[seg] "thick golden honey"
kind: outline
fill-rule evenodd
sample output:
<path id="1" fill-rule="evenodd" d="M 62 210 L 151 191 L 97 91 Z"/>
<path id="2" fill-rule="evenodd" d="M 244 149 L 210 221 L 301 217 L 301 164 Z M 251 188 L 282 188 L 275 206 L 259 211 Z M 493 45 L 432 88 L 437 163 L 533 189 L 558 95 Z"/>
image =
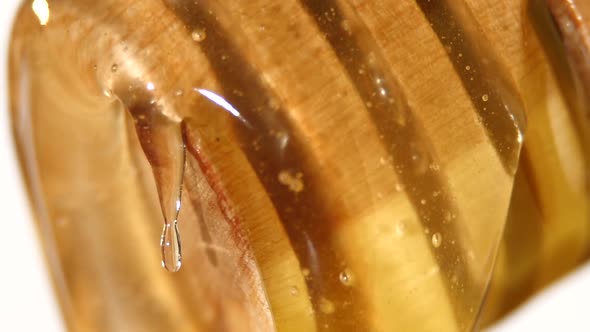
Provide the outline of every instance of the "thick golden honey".
<path id="1" fill-rule="evenodd" d="M 430 1 L 292 0 L 279 1 L 193 0 L 90 0 L 25 1 L 15 24 L 10 66 L 12 120 L 23 169 L 58 296 L 69 328 L 76 331 L 464 331 L 478 328 L 478 321 L 490 322 L 586 257 L 589 243 L 587 168 L 588 147 L 583 88 L 579 73 L 569 65 L 573 52 L 551 19 L 557 9 L 539 1 L 501 0 Z"/>

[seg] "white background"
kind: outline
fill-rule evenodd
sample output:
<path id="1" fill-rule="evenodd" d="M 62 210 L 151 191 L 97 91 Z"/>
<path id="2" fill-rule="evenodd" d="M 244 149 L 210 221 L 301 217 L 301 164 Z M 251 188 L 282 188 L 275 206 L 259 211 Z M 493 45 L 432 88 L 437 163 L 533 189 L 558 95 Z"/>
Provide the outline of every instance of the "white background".
<path id="1" fill-rule="evenodd" d="M 16 160 L 12 138 L 10 134 L 7 108 L 6 59 L 11 23 L 19 0 L 0 0 L 0 197 L 0 212 L 4 221 L 0 231 L 0 309 L 0 331 L 31 332 L 37 331 L 52 332 L 65 331 L 55 302 L 50 284 L 47 279 L 44 262 L 37 240 L 36 230 L 33 225 Z M 493 329 L 494 332 L 548 331 L 590 331 L 590 272 L 589 264 L 548 290 Z"/>

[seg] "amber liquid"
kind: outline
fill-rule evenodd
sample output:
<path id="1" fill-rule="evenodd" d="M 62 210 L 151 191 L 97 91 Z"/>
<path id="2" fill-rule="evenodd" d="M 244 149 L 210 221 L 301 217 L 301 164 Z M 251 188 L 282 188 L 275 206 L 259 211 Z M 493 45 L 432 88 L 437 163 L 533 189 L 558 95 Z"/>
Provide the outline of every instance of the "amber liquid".
<path id="1" fill-rule="evenodd" d="M 42 26 L 29 7 L 24 7 L 15 31 L 12 73 L 15 130 L 28 183 L 66 319 L 71 330 L 84 331 L 394 331 L 414 330 L 467 331 L 474 328 L 488 287 L 507 216 L 525 128 L 522 91 L 492 47 L 477 41 L 483 32 L 464 4 L 422 1 L 416 3 L 303 0 L 271 4 L 261 1 L 140 1 L 121 11 L 116 1 L 51 2 L 49 21 Z"/>

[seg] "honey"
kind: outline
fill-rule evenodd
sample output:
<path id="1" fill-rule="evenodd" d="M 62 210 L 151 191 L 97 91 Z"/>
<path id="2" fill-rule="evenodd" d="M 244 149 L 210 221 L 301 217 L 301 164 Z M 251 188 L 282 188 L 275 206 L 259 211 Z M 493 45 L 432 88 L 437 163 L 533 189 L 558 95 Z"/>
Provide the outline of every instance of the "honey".
<path id="1" fill-rule="evenodd" d="M 546 55 L 547 34 L 534 29 L 542 14 L 524 11 L 522 1 L 504 0 L 493 9 L 480 0 L 452 1 L 268 1 L 202 0 L 85 1 L 51 0 L 44 5 L 26 1 L 15 24 L 11 54 L 11 100 L 14 129 L 19 155 L 61 306 L 71 331 L 470 331 L 497 318 L 530 293 L 509 299 L 509 292 L 528 279 L 538 289 L 585 258 L 590 244 L 585 129 L 576 126 L 571 97 L 558 88 L 563 81 L 556 72 L 566 72 Z M 528 260 L 534 262 L 515 269 L 514 264 Z M 514 24 L 498 29 L 507 20 Z"/>

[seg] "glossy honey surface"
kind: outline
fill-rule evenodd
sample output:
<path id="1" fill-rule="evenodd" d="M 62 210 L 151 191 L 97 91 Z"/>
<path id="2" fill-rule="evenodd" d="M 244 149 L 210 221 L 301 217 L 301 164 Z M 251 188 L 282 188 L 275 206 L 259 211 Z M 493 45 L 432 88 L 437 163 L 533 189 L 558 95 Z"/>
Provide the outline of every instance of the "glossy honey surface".
<path id="1" fill-rule="evenodd" d="M 590 244 L 587 180 L 588 134 L 582 93 L 572 92 L 581 71 L 570 70 L 568 54 L 545 2 L 499 1 L 288 0 L 284 1 L 189 0 L 95 1 L 25 1 L 14 28 L 10 68 L 14 132 L 24 173 L 56 289 L 69 329 L 79 331 L 468 331 L 494 319 L 585 258 Z"/>

